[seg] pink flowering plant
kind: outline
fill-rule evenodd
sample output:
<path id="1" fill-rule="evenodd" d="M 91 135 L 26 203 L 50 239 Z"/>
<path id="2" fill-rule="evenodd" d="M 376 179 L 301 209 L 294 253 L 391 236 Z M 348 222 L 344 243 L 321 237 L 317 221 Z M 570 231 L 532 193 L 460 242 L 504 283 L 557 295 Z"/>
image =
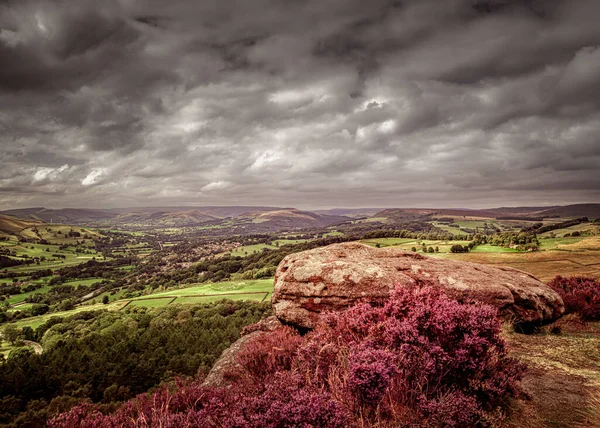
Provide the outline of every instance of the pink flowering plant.
<path id="1" fill-rule="evenodd" d="M 237 355 L 238 366 L 226 376 L 232 386 L 219 388 L 202 386 L 199 381 L 182 384 L 173 390 L 163 388 L 152 395 L 141 396 L 125 404 L 113 414 L 101 415 L 94 406 L 84 404 L 54 418 L 49 425 L 54 428 L 71 426 L 94 427 L 140 426 L 289 427 L 408 426 L 488 426 L 496 424 L 503 414 L 510 399 L 520 393 L 519 385 L 525 366 L 508 356 L 494 308 L 482 304 L 470 305 L 455 302 L 434 286 L 424 285 L 412 288 L 398 287 L 384 306 L 376 307 L 361 303 L 344 312 L 325 315 L 321 324 L 311 332 L 303 336 L 290 327 L 282 327 L 270 333 L 261 333 Z"/>
<path id="2" fill-rule="evenodd" d="M 556 276 L 548 285 L 558 293 L 562 298 L 565 304 L 566 313 L 577 313 L 584 320 L 589 321 L 600 320 L 600 283 L 593 278 L 585 277 L 573 277 L 565 278 L 561 276 Z"/>

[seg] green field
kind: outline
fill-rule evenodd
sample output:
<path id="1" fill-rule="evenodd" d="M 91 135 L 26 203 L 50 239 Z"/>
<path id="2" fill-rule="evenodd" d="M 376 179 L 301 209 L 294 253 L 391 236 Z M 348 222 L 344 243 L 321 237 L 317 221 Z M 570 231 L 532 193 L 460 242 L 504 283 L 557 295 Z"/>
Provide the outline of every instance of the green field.
<path id="1" fill-rule="evenodd" d="M 171 303 L 175 299 L 171 297 L 166 297 L 164 298 L 149 298 L 136 300 L 132 300 L 129 304 L 124 307 L 130 307 L 134 306 L 137 307 L 146 307 L 148 308 L 165 306 Z"/>
<path id="2" fill-rule="evenodd" d="M 185 304 L 210 302 L 224 299 L 261 301 L 269 299 L 273 289 L 273 278 L 268 279 L 224 282 L 192 285 L 187 287 L 170 290 L 131 299 L 124 299 L 114 300 L 105 305 L 101 303 L 85 304 L 69 311 L 51 313 L 20 320 L 14 323 L 20 328 L 30 326 L 35 329 L 49 319 L 58 316 L 62 317 L 69 316 L 82 311 L 95 310 L 119 310 L 125 307 L 157 307 L 172 304 Z M 110 298 L 114 297 L 107 292 L 93 299 L 97 301 L 105 294 L 109 294 Z M 119 291 L 115 296 L 119 297 L 125 292 Z"/>
<path id="3" fill-rule="evenodd" d="M 33 304 L 29 303 L 18 304 L 17 306 L 8 308 L 8 311 L 18 311 L 30 309 L 32 308 Z"/>
<path id="4" fill-rule="evenodd" d="M 212 302 L 219 301 L 223 299 L 234 300 L 243 300 L 264 301 L 270 299 L 271 293 L 262 293 L 258 294 L 234 294 L 211 296 L 182 297 L 179 297 L 171 303 L 173 304 L 184 304 L 207 303 Z"/>
<path id="5" fill-rule="evenodd" d="M 85 262 L 93 258 L 98 255 L 92 248 L 87 249 L 91 254 L 76 253 L 74 247 L 69 247 L 65 250 L 60 250 L 58 245 L 27 243 L 19 243 L 15 241 L 4 241 L 0 243 L 0 247 L 16 253 L 15 259 L 22 260 L 38 257 L 39 258 L 44 257 L 48 260 L 35 264 L 18 266 L 2 269 L 11 272 L 26 273 L 41 269 L 55 269 L 79 264 Z M 52 254 L 58 254 L 65 257 L 65 259 L 56 259 Z"/>
<path id="6" fill-rule="evenodd" d="M 34 294 L 44 294 L 48 292 L 52 287 L 48 285 L 44 285 L 40 288 L 32 291 L 14 295 L 11 295 L 6 301 L 11 305 L 13 305 L 25 301 L 27 297 L 31 296 Z M 92 279 L 77 280 L 64 283 L 64 285 L 68 285 L 77 287 L 81 285 L 88 286 L 103 280 L 98 278 L 94 278 Z M 36 283 L 46 283 L 51 277 L 46 277 L 32 282 Z M 24 309 L 24 306 L 19 306 L 14 310 Z"/>
<path id="7" fill-rule="evenodd" d="M 565 234 L 571 234 L 576 231 L 582 234 L 593 235 L 600 235 L 600 226 L 596 224 L 590 223 L 583 223 L 573 226 L 569 227 L 546 232 L 538 235 L 540 238 L 551 237 L 551 236 L 564 237 Z"/>
<path id="8" fill-rule="evenodd" d="M 540 247 L 541 250 L 550 250 L 554 249 L 559 245 L 567 245 L 574 244 L 583 240 L 585 237 L 566 237 L 549 238 L 548 237 L 539 239 Z"/>
<path id="9" fill-rule="evenodd" d="M 13 305 L 17 303 L 23 302 L 27 299 L 26 298 L 36 293 L 43 294 L 49 291 L 51 287 L 47 285 L 45 285 L 40 288 L 36 290 L 28 292 L 15 295 L 11 295 L 7 300 L 7 302 L 11 305 Z"/>
<path id="10" fill-rule="evenodd" d="M 484 244 L 486 245 L 478 245 L 474 247 L 471 251 L 471 252 L 476 253 L 514 253 L 519 252 L 519 251 L 513 248 L 508 248 L 497 246 L 490 245 Z"/>
<path id="11" fill-rule="evenodd" d="M 273 241 L 271 245 L 275 246 L 278 242 L 279 246 L 295 244 L 304 243 L 308 241 L 307 239 L 281 239 Z"/>
<path id="12" fill-rule="evenodd" d="M 271 250 L 275 250 L 281 246 L 293 244 L 303 243 L 308 241 L 305 239 L 279 239 L 271 242 L 271 244 L 263 244 L 265 243 L 242 246 L 236 248 L 227 252 L 221 253 L 221 255 L 228 254 L 235 256 L 245 257 L 254 254 L 262 252 L 265 249 Z"/>
<path id="13" fill-rule="evenodd" d="M 493 223 L 489 221 L 477 220 L 458 220 L 454 222 L 462 228 L 475 229 L 479 228 L 483 228 L 485 224 L 492 225 Z"/>
<path id="14" fill-rule="evenodd" d="M 382 247 L 395 246 L 399 246 L 405 244 L 412 243 L 416 244 L 417 240 L 413 238 L 376 238 L 374 239 L 362 240 L 361 242 L 368 245 L 372 246 L 376 246 L 377 243 Z"/>
<path id="15" fill-rule="evenodd" d="M 125 306 L 128 308 L 132 306 L 155 307 L 163 306 L 171 304 L 180 304 L 203 303 L 216 301 L 224 299 L 239 300 L 247 300 L 262 301 L 268 299 L 273 290 L 273 279 L 264 279 L 262 280 L 233 281 L 205 284 L 193 285 L 183 288 L 170 290 L 156 293 L 131 299 L 131 303 Z"/>
<path id="16" fill-rule="evenodd" d="M 467 232 L 464 232 L 459 228 L 447 225 L 447 224 L 435 222 L 432 222 L 432 225 L 442 230 L 452 234 L 455 235 L 460 234 L 464 234 Z"/>
<path id="17" fill-rule="evenodd" d="M 126 290 L 122 289 L 121 290 L 113 291 L 115 290 L 107 291 L 102 293 L 90 300 L 85 302 L 85 304 L 92 305 L 102 302 L 102 300 L 104 296 L 108 296 L 109 300 L 109 302 L 113 302 L 118 300 L 121 299 Z M 114 292 L 114 294 L 110 294 Z"/>
<path id="18" fill-rule="evenodd" d="M 241 246 L 234 249 L 223 254 L 229 254 L 233 256 L 238 256 L 243 257 L 257 253 L 260 253 L 264 249 L 274 249 L 277 248 L 271 245 L 263 244 L 255 244 L 253 245 Z"/>
<path id="19" fill-rule="evenodd" d="M 233 281 L 214 283 L 193 285 L 183 288 L 170 290 L 152 294 L 151 297 L 170 296 L 180 296 L 205 295 L 231 293 L 241 292 L 245 293 L 250 292 L 273 292 L 273 278 L 268 279 L 240 281 Z M 142 298 L 149 296 L 139 297 Z"/>
<path id="20" fill-rule="evenodd" d="M 451 241 L 429 240 L 419 240 L 408 238 L 379 238 L 375 239 L 363 240 L 361 242 L 367 245 L 375 247 L 378 243 L 381 248 L 388 247 L 392 247 L 407 251 L 411 251 L 414 246 L 420 254 L 422 251 L 423 244 L 425 244 L 426 248 L 433 247 L 433 248 L 438 247 L 439 253 L 448 253 L 453 245 L 457 244 L 464 245 L 468 245 L 469 241 Z M 431 255 L 435 253 L 427 253 Z"/>
<path id="21" fill-rule="evenodd" d="M 323 235 L 323 237 L 341 236 L 344 236 L 344 233 L 339 231 L 332 231 Z"/>
<path id="22" fill-rule="evenodd" d="M 386 224 L 390 222 L 389 218 L 385 217 L 371 217 L 369 218 L 352 221 L 352 224 L 367 223 L 377 222 Z"/>
<path id="23" fill-rule="evenodd" d="M 79 312 L 85 311 L 106 309 L 104 310 L 118 310 L 129 301 L 126 301 L 122 300 L 106 305 L 100 303 L 93 305 L 83 305 L 72 310 L 50 313 L 39 316 L 22 319 L 15 322 L 14 324 L 19 328 L 26 326 L 30 326 L 34 329 L 53 317 L 63 317 L 70 316 Z"/>
<path id="24" fill-rule="evenodd" d="M 42 239 L 54 244 L 76 244 L 78 241 L 90 246 L 94 245 L 93 239 L 98 239 L 101 235 L 97 232 L 79 227 L 73 226 L 50 224 L 43 224 L 35 227 L 31 227 L 24 229 L 19 232 L 20 236 L 31 239 Z M 72 237 L 68 236 L 69 231 L 77 232 L 81 235 L 78 237 Z M 89 236 L 86 240 L 85 236 Z"/>

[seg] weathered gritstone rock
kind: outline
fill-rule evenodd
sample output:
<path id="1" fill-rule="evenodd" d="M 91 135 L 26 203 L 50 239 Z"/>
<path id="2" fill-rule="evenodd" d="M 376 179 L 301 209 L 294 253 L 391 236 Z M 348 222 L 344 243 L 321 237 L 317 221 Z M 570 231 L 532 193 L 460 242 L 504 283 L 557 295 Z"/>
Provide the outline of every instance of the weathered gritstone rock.
<path id="1" fill-rule="evenodd" d="M 341 310 L 359 301 L 378 303 L 385 301 L 396 285 L 411 286 L 424 281 L 443 287 L 449 295 L 463 302 L 479 301 L 497 307 L 499 316 L 523 327 L 550 323 L 564 314 L 564 303 L 559 295 L 531 274 L 507 267 L 494 267 L 480 264 L 427 257 L 419 254 L 389 248 L 379 249 L 358 243 L 342 243 L 289 255 L 279 265 L 276 272 L 272 303 L 274 312 L 281 322 L 303 329 L 313 329 L 321 312 Z"/>
<path id="2" fill-rule="evenodd" d="M 227 386 L 228 382 L 225 378 L 225 374 L 229 371 L 235 368 L 238 364 L 236 360 L 237 356 L 244 348 L 248 344 L 255 338 L 262 334 L 273 331 L 282 326 L 281 322 L 274 316 L 271 316 L 261 321 L 244 328 L 241 333 L 241 337 L 223 352 L 210 371 L 203 383 L 204 386 Z"/>

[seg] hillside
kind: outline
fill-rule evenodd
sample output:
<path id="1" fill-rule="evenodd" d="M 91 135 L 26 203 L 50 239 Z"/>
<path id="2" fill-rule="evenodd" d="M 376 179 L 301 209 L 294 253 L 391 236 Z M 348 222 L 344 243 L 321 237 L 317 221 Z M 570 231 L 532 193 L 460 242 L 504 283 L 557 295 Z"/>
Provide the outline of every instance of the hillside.
<path id="1" fill-rule="evenodd" d="M 577 204 L 575 205 L 571 205 L 559 207 L 555 207 L 542 211 L 542 215 L 546 216 L 575 217 L 600 218 L 600 204 Z"/>
<path id="2" fill-rule="evenodd" d="M 221 218 L 193 208 L 192 210 L 177 212 L 152 212 L 129 212 L 118 215 L 115 217 L 96 224 L 103 226 L 127 226 L 150 227 L 158 228 L 195 226 L 207 222 L 220 219 Z"/>
<path id="3" fill-rule="evenodd" d="M 340 208 L 333 208 L 335 209 L 319 210 L 312 210 L 311 212 L 322 215 L 326 215 L 343 216 L 353 218 L 373 217 L 379 212 L 384 210 L 384 208 L 356 208 L 352 209 Z"/>
<path id="4" fill-rule="evenodd" d="M 242 215 L 250 212 L 280 210 L 282 208 L 270 207 L 218 206 L 196 207 L 182 206 L 180 207 L 155 207 L 121 208 L 103 210 L 97 209 L 79 209 L 75 208 L 53 209 L 39 207 L 1 211 L 0 215 L 6 215 L 26 220 L 36 220 L 48 223 L 55 223 L 81 225 L 95 227 L 109 227 L 118 226 L 140 228 L 157 228 L 194 226 L 208 222 Z"/>
<path id="5" fill-rule="evenodd" d="M 104 210 L 72 208 L 58 209 L 51 209 L 40 207 L 36 208 L 16 209 L 0 212 L 0 215 L 7 215 L 29 220 L 40 220 L 47 223 L 78 224 L 87 224 L 102 220 L 113 218 L 117 215 Z"/>
<path id="6" fill-rule="evenodd" d="M 116 214 L 139 213 L 177 213 L 193 211 L 199 211 L 218 218 L 235 217 L 249 212 L 260 211 L 280 210 L 281 207 L 246 206 L 245 206 L 173 206 L 169 207 L 134 207 L 114 208 L 105 211 Z"/>
<path id="7" fill-rule="evenodd" d="M 0 236 L 20 236 L 21 232 L 26 229 L 32 227 L 43 224 L 44 223 L 40 221 L 30 220 L 24 220 L 9 216 L 0 215 Z"/>
<path id="8" fill-rule="evenodd" d="M 342 223 L 349 220 L 348 217 L 329 215 L 323 215 L 312 212 L 299 210 L 292 208 L 288 208 L 270 211 L 258 211 L 247 213 L 231 219 L 232 226 L 237 227 L 247 227 L 260 230 L 271 231 L 292 229 L 313 228 L 324 227 Z"/>
<path id="9" fill-rule="evenodd" d="M 82 227 L 57 224 L 51 224 L 38 220 L 24 220 L 8 216 L 0 215 L 0 236 L 6 240 L 10 240 L 14 241 L 20 239 L 29 242 L 47 242 L 53 244 L 69 244 L 81 240 L 89 239 L 93 240 L 103 237 L 99 233 Z"/>
<path id="10" fill-rule="evenodd" d="M 576 204 L 572 205 L 544 207 L 505 207 L 485 209 L 449 208 L 396 208 L 386 209 L 377 213 L 372 217 L 383 217 L 392 219 L 397 218 L 405 218 L 418 215 L 451 216 L 477 217 L 482 218 L 517 217 L 545 218 L 554 217 L 586 217 L 595 218 L 600 217 L 600 204 Z"/>

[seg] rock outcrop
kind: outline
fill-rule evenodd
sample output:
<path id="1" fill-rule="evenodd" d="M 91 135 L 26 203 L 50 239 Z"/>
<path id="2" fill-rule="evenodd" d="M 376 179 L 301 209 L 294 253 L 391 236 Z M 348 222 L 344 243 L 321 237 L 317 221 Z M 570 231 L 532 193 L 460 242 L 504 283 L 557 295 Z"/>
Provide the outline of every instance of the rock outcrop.
<path id="1" fill-rule="evenodd" d="M 234 369 L 238 363 L 236 360 L 237 356 L 244 348 L 244 347 L 256 337 L 262 334 L 273 331 L 282 326 L 281 322 L 274 316 L 271 316 L 261 321 L 244 328 L 241 333 L 241 337 L 222 353 L 203 382 L 203 386 L 226 386 L 228 383 L 225 377 L 226 373 Z"/>
<path id="2" fill-rule="evenodd" d="M 532 275 L 512 268 L 500 267 L 428 257 L 419 254 L 391 249 L 377 249 L 358 243 L 337 244 L 289 255 L 279 265 L 276 272 L 272 303 L 274 312 L 281 322 L 303 329 L 313 329 L 322 311 L 341 310 L 359 301 L 378 303 L 384 302 L 396 285 L 409 286 L 422 282 L 430 282 L 444 288 L 449 295 L 461 301 L 478 301 L 495 306 L 499 312 L 499 316 L 523 327 L 550 323 L 564 314 L 564 303 L 559 295 Z"/>

